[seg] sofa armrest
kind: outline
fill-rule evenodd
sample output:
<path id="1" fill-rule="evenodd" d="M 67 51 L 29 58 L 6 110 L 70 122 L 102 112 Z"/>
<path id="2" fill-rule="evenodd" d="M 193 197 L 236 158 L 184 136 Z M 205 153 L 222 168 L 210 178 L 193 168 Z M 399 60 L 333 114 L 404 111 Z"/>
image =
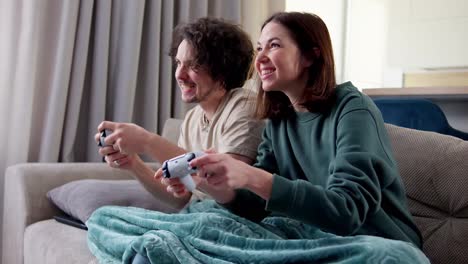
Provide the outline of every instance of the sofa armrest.
<path id="1" fill-rule="evenodd" d="M 8 254 L 16 254 L 19 247 L 23 248 L 23 240 L 26 227 L 33 223 L 51 218 L 60 212 L 48 199 L 46 195 L 49 190 L 69 182 L 82 179 L 107 179 L 112 180 L 133 178 L 131 173 L 124 170 L 117 169 L 113 169 L 103 163 L 25 163 L 11 166 L 7 168 L 5 175 L 3 226 L 3 257 L 4 261 Z"/>
<path id="2" fill-rule="evenodd" d="M 111 180 L 132 178 L 131 173 L 123 170 L 113 169 L 102 163 L 26 163 L 12 166 L 7 168 L 5 176 L 5 205 L 4 216 L 5 220 L 11 219 L 16 222 L 23 220 L 26 225 L 42 220 L 51 218 L 54 214 L 59 213 L 59 209 L 54 206 L 47 198 L 46 195 L 49 190 L 69 182 L 82 179 L 107 179 Z M 11 227 L 6 221 L 5 226 Z"/>

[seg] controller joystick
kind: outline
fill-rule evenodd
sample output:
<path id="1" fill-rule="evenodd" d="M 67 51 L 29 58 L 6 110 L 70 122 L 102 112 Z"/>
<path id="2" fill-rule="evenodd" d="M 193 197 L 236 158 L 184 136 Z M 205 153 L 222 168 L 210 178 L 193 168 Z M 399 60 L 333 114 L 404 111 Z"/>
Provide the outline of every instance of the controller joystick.
<path id="1" fill-rule="evenodd" d="M 162 170 L 164 178 L 179 178 L 180 180 L 189 191 L 193 192 L 196 186 L 191 175 L 192 174 L 197 172 L 197 168 L 189 165 L 190 161 L 196 158 L 203 156 L 206 153 L 202 152 L 190 152 L 185 154 L 175 157 L 164 162 L 162 166 Z"/>

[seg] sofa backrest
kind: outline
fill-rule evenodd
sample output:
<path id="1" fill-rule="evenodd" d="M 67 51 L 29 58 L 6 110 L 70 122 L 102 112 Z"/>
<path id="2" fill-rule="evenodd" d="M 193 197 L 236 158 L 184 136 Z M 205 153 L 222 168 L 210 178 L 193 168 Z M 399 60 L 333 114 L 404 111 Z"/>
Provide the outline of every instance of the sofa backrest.
<path id="1" fill-rule="evenodd" d="M 406 189 L 410 211 L 423 236 L 423 250 L 433 263 L 465 263 L 468 259 L 468 208 L 468 142 L 458 138 L 437 133 L 417 130 L 386 124 L 387 129 L 400 173 Z"/>
<path id="2" fill-rule="evenodd" d="M 178 139 L 180 132 L 180 127 L 182 123 L 183 119 L 170 118 L 165 121 L 163 129 L 161 136 L 167 139 L 175 144 L 177 144 Z"/>

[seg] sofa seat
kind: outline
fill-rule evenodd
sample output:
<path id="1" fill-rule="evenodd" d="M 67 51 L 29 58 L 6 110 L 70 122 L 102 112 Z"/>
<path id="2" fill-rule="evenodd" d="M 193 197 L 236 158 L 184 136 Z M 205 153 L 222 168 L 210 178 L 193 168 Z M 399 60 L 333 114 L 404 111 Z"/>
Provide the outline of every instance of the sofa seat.
<path id="1" fill-rule="evenodd" d="M 60 223 L 53 219 L 41 221 L 28 226 L 25 231 L 24 240 L 24 250 L 27 254 L 24 255 L 24 263 L 29 264 L 48 263 L 46 264 L 79 263 L 97 264 L 98 263 L 96 259 L 89 250 L 86 243 L 85 244 L 87 232 L 81 229 Z"/>

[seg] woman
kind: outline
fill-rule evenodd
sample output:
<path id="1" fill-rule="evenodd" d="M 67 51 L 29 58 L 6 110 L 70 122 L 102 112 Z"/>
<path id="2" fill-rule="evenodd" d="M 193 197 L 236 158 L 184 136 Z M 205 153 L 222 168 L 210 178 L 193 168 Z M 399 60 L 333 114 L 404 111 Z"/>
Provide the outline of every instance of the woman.
<path id="1" fill-rule="evenodd" d="M 370 98 L 362 94 L 349 82 L 336 86 L 333 55 L 330 37 L 324 22 L 316 15 L 292 12 L 275 14 L 264 23 L 257 46 L 256 69 L 261 80 L 257 111 L 258 117 L 270 119 L 263 133 L 263 142 L 259 145 L 257 161 L 254 166 L 245 165 L 223 154 L 210 154 L 192 161 L 191 166 L 199 167 L 199 175 L 206 175 L 207 182 L 222 188 L 237 190 L 236 195 L 229 198 L 224 197 L 218 201 L 237 214 L 257 222 L 268 215 L 280 215 L 312 225 L 331 233 L 342 236 L 369 235 L 409 242 L 421 248 L 421 236 L 409 213 L 405 194 L 381 115 Z"/>

